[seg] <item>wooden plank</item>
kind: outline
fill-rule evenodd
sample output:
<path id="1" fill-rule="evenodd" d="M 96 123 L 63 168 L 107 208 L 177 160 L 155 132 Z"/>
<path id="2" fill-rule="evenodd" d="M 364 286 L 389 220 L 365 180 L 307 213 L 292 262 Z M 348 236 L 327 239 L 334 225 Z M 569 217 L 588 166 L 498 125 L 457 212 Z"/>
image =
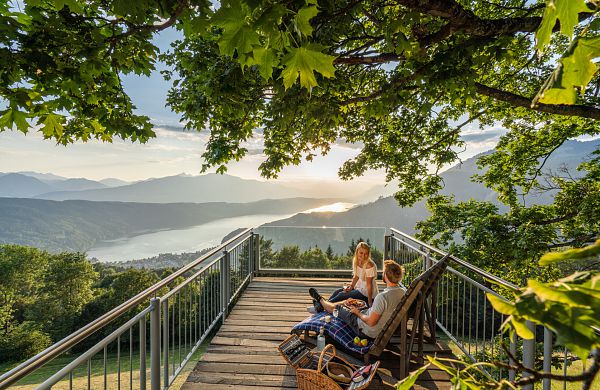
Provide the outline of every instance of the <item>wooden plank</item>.
<path id="1" fill-rule="evenodd" d="M 297 384 L 296 377 L 291 375 L 282 376 L 276 375 L 247 374 L 239 373 L 233 375 L 225 376 L 220 373 L 204 372 L 194 372 L 193 377 L 191 375 L 190 380 L 206 384 L 248 385 L 252 384 L 253 386 L 287 388 L 297 388 Z"/>
<path id="2" fill-rule="evenodd" d="M 257 324 L 253 326 L 243 325 L 234 325 L 226 324 L 221 327 L 221 332 L 244 332 L 267 333 L 290 333 L 291 327 L 289 326 L 274 326 L 261 324 Z"/>
<path id="3" fill-rule="evenodd" d="M 282 388 L 277 386 L 273 387 L 269 386 L 259 386 L 261 385 L 254 386 L 247 386 L 235 385 L 221 384 L 201 383 L 187 382 L 180 388 L 183 390 L 222 390 L 226 389 L 245 390 L 279 390 Z"/>
<path id="4" fill-rule="evenodd" d="M 252 355 L 261 355 L 280 356 L 279 351 L 274 347 L 241 346 L 215 345 L 211 343 L 207 348 L 205 352 L 211 352 L 215 353 L 224 354 L 229 353 L 229 354 Z"/>
<path id="5" fill-rule="evenodd" d="M 242 338 L 226 337 L 219 334 L 213 338 L 210 343 L 212 345 L 242 346 L 268 347 L 272 347 L 276 349 L 281 342 L 282 341 L 273 341 L 252 339 Z"/>
<path id="6" fill-rule="evenodd" d="M 297 312 L 306 311 L 306 307 L 311 303 L 309 302 L 305 303 L 277 302 L 246 300 L 236 302 L 236 307 L 250 309 L 254 309 L 263 310 L 267 309 L 275 311 L 290 311 Z"/>
<path id="7" fill-rule="evenodd" d="M 252 334 L 237 332 L 228 332 L 220 331 L 219 334 L 224 337 L 238 338 L 242 339 L 244 338 L 248 339 L 277 341 L 281 342 L 287 338 L 290 334 L 289 332 L 285 333 L 284 332 L 278 333 L 252 333 Z"/>
<path id="8" fill-rule="evenodd" d="M 277 319 L 281 319 L 283 316 L 281 312 L 277 312 L 260 311 L 255 309 L 241 308 L 234 308 L 231 312 L 230 317 L 239 316 L 244 316 L 245 318 L 258 316 L 257 317 L 265 318 L 269 317 Z M 312 315 L 305 310 L 303 311 L 299 311 L 291 312 L 285 312 L 285 317 L 289 319 L 296 319 L 300 321 Z"/>
<path id="9" fill-rule="evenodd" d="M 269 356 L 271 355 L 240 355 L 232 357 L 232 354 L 225 354 L 210 352 L 208 352 L 202 355 L 202 362 L 225 363 L 230 363 L 235 360 L 235 364 L 241 363 L 246 364 L 278 365 L 287 365 L 287 363 L 281 355 Z"/>
<path id="10" fill-rule="evenodd" d="M 229 317 L 225 322 L 226 325 L 251 326 L 255 326 L 257 323 L 256 319 L 249 319 L 242 317 L 236 316 L 236 318 Z M 270 321 L 265 322 L 260 324 L 267 326 L 287 326 L 290 330 L 291 326 L 295 325 L 298 321 L 274 318 Z"/>
<path id="11" fill-rule="evenodd" d="M 295 371 L 290 365 L 267 365 L 234 363 L 212 362 L 208 362 L 200 361 L 194 369 L 191 375 L 195 372 L 210 372 L 232 374 L 242 373 L 249 374 L 278 375 L 295 375 Z"/>

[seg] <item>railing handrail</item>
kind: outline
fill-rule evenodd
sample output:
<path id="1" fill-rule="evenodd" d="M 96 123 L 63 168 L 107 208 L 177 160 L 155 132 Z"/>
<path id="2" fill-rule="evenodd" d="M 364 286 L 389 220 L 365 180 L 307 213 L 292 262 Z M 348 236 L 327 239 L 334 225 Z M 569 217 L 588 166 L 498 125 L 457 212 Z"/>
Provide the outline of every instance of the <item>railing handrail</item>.
<path id="1" fill-rule="evenodd" d="M 37 354 L 16 367 L 0 376 L 0 390 L 14 383 L 62 353 L 66 351 L 99 329 L 113 321 L 121 315 L 152 295 L 188 271 L 217 253 L 220 252 L 230 244 L 236 241 L 253 230 L 252 228 L 248 228 L 238 234 L 220 245 L 212 249 L 187 265 L 181 268 L 165 278 L 99 317 L 93 321 Z"/>
<path id="2" fill-rule="evenodd" d="M 300 228 L 309 229 L 307 228 L 316 229 L 333 229 L 331 228 L 340 229 L 390 229 L 386 226 L 329 226 L 325 225 L 319 226 L 295 225 L 274 225 L 264 224 L 255 228 L 255 230 L 261 228 Z"/>
<path id="3" fill-rule="evenodd" d="M 518 286 L 492 274 L 477 267 L 453 255 L 450 255 L 450 259 L 454 262 L 479 275 L 501 286 L 514 291 L 520 290 Z M 429 250 L 442 256 L 448 255 L 448 253 L 432 246 L 406 233 L 400 231 L 394 228 L 390 228 L 393 234 L 397 234 L 406 238 L 421 245 Z"/>

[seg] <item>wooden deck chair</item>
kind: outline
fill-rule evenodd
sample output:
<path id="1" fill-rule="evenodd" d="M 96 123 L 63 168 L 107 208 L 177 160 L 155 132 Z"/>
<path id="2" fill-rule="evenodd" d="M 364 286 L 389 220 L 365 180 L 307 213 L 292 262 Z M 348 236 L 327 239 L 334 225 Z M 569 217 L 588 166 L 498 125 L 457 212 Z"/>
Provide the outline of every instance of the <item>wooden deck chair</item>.
<path id="1" fill-rule="evenodd" d="M 423 360 L 424 321 L 427 320 L 432 338 L 435 343 L 435 321 L 436 301 L 435 303 L 437 285 L 449 262 L 450 254 L 440 260 L 412 281 L 401 301 L 395 309 L 392 315 L 374 341 L 368 352 L 362 356 L 365 363 L 380 356 L 385 349 L 390 349 L 400 354 L 400 380 L 408 375 L 409 364 L 416 338 L 418 350 L 418 359 L 421 364 Z M 400 337 L 400 344 L 398 349 L 388 344 L 397 332 Z M 340 355 L 355 364 L 360 361 L 352 356 L 339 351 Z M 412 329 L 408 329 L 408 320 L 412 317 Z M 431 305 L 428 301 L 431 296 Z"/>

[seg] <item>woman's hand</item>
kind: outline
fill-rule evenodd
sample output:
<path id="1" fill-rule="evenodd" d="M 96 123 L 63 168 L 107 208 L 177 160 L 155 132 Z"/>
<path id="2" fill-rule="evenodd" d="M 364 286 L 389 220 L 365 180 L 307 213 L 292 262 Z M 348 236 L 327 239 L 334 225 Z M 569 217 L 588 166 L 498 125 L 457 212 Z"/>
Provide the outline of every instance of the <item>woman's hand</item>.
<path id="1" fill-rule="evenodd" d="M 344 290 L 342 291 L 347 292 L 348 292 L 352 290 L 353 290 L 353 286 L 350 284 L 348 284 L 344 286 Z"/>

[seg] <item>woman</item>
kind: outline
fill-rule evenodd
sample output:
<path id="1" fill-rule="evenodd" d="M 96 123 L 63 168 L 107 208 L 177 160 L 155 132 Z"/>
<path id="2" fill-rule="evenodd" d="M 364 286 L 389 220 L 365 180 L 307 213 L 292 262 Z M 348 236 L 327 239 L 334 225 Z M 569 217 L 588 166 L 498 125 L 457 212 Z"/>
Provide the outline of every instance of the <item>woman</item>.
<path id="1" fill-rule="evenodd" d="M 374 298 L 378 293 L 378 289 L 376 280 L 377 276 L 377 269 L 375 264 L 370 257 L 370 249 L 367 243 L 360 241 L 356 247 L 352 263 L 353 271 L 353 278 L 351 284 L 341 289 L 334 291 L 328 301 L 331 302 L 337 302 L 345 300 L 349 298 L 353 298 L 362 300 L 367 303 L 370 308 Z"/>

